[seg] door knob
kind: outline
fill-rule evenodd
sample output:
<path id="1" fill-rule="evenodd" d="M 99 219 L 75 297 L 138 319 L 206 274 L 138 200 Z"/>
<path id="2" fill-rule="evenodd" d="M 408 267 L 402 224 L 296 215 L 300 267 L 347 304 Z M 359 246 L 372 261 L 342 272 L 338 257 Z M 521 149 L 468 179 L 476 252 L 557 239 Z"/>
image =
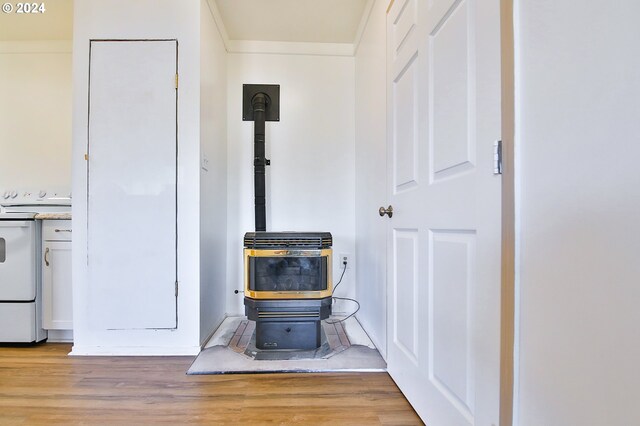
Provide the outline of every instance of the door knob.
<path id="1" fill-rule="evenodd" d="M 390 219 L 393 215 L 393 208 L 390 204 L 388 207 L 389 208 L 380 207 L 379 210 L 379 214 L 381 217 L 385 215 L 386 214 Z"/>

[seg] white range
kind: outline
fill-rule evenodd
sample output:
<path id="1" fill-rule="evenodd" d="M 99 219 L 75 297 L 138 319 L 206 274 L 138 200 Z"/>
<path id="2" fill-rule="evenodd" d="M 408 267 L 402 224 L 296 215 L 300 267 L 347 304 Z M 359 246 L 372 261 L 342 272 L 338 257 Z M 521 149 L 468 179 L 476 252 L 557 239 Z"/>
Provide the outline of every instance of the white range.
<path id="1" fill-rule="evenodd" d="M 57 215 L 71 214 L 71 195 L 68 190 L 57 188 L 52 190 L 12 189 L 0 189 L 0 343 L 23 343 L 38 342 L 47 338 L 47 333 L 42 326 L 42 221 L 38 219 L 44 214 Z"/>

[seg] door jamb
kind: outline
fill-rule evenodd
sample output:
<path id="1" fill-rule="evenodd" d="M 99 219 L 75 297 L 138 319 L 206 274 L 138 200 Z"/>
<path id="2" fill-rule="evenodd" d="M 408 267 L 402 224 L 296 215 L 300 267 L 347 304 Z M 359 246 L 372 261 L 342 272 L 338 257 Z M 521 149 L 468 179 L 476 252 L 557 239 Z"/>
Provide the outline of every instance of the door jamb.
<path id="1" fill-rule="evenodd" d="M 513 0 L 500 0 L 501 78 L 501 127 L 503 166 L 502 172 L 501 221 L 501 333 L 500 364 L 500 413 L 499 424 L 503 426 L 511 426 L 513 422 L 514 389 L 515 281 L 515 198 L 514 185 L 515 181 L 514 168 L 515 101 L 514 71 L 514 33 Z"/>

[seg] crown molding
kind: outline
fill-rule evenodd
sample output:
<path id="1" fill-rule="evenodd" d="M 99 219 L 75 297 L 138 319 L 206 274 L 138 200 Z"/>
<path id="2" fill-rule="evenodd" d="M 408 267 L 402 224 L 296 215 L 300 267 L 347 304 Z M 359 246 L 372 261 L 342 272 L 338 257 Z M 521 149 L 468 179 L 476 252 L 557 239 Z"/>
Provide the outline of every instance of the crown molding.
<path id="1" fill-rule="evenodd" d="M 220 13 L 215 0 L 206 0 L 210 13 L 213 18 L 222 40 L 226 50 L 228 52 L 230 51 L 229 46 L 230 41 L 228 35 L 227 31 Z"/>
<path id="2" fill-rule="evenodd" d="M 233 53 L 277 54 L 294 55 L 338 56 L 354 56 L 354 46 L 350 43 L 331 43 L 291 42 L 269 41 L 243 40 L 230 40 L 228 52 Z"/>
<path id="3" fill-rule="evenodd" d="M 376 0 L 368 0 L 364 8 L 363 12 L 355 38 L 353 44 L 353 55 L 355 56 L 357 53 L 364 33 L 367 26 Z"/>
<path id="4" fill-rule="evenodd" d="M 215 0 L 206 0 L 209 10 L 215 22 L 226 50 L 229 53 L 275 54 L 296 55 L 341 56 L 355 56 L 359 47 L 361 40 L 371 15 L 376 0 L 367 0 L 359 24 L 353 43 L 328 43 L 306 42 L 265 41 L 261 40 L 230 40 L 224 22 L 218 8 Z"/>

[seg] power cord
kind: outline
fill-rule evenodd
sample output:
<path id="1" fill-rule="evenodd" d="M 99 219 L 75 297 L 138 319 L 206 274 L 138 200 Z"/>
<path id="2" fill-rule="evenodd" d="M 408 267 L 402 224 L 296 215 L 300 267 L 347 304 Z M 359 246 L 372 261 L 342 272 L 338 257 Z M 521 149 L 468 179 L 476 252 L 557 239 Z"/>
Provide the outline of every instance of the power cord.
<path id="1" fill-rule="evenodd" d="M 335 286 L 332 291 L 332 297 L 335 292 L 337 288 L 340 284 L 341 283 L 346 271 L 347 264 L 347 260 L 343 260 L 343 269 L 342 273 L 338 282 Z"/>
<path id="2" fill-rule="evenodd" d="M 344 300 L 355 302 L 357 306 L 356 310 L 350 314 L 346 317 L 342 319 L 334 321 L 326 321 L 327 324 L 334 324 L 346 321 L 348 319 L 353 316 L 359 311 L 360 307 L 360 305 L 358 301 L 354 299 L 349 298 L 337 297 L 333 296 L 333 299 Z"/>
<path id="3" fill-rule="evenodd" d="M 344 318 L 339 320 L 333 321 L 324 321 L 328 324 L 334 324 L 346 321 L 348 319 L 356 314 L 360 310 L 360 305 L 358 301 L 354 299 L 334 296 L 333 295 L 340 284 L 345 274 L 348 262 L 345 260 L 343 260 L 343 269 L 342 273 L 338 282 L 333 289 L 332 294 L 332 299 L 337 300 L 342 300 L 351 301 L 356 303 L 357 307 L 355 311 Z"/>

